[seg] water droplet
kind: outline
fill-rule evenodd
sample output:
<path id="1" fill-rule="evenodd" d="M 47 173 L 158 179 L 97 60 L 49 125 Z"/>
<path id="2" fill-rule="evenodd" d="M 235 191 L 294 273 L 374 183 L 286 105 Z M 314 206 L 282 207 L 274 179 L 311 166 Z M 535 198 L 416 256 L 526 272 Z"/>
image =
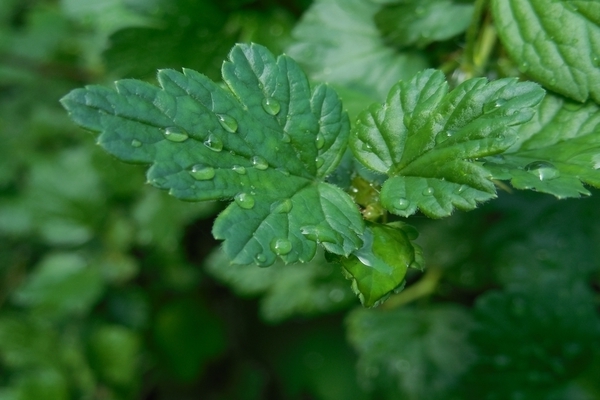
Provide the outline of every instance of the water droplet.
<path id="1" fill-rule="evenodd" d="M 238 128 L 238 124 L 236 120 L 232 117 L 228 115 L 224 114 L 217 114 L 217 117 L 220 124 L 225 130 L 231 133 L 235 133 L 236 132 Z"/>
<path id="2" fill-rule="evenodd" d="M 137 148 L 141 147 L 142 146 L 142 142 L 136 139 L 133 139 L 131 142 L 131 146 Z"/>
<path id="3" fill-rule="evenodd" d="M 494 138 L 496 139 L 494 140 L 499 141 L 503 141 L 505 138 L 506 137 L 502 134 L 500 134 Z"/>
<path id="4" fill-rule="evenodd" d="M 276 100 L 272 98 L 268 98 L 263 99 L 262 104 L 263 109 L 269 114 L 274 116 L 278 114 L 281 108 L 280 103 Z"/>
<path id="5" fill-rule="evenodd" d="M 334 243 L 338 242 L 337 238 L 336 238 L 334 233 L 327 229 L 317 226 L 305 226 L 300 228 L 301 234 L 305 236 L 307 239 L 312 240 L 318 242 L 325 242 Z"/>
<path id="6" fill-rule="evenodd" d="M 484 113 L 488 113 L 493 111 L 499 108 L 506 103 L 506 99 L 497 99 L 494 101 L 490 101 L 492 102 L 485 103 L 483 109 Z"/>
<path id="7" fill-rule="evenodd" d="M 559 170 L 552 164 L 548 162 L 544 161 L 535 161 L 526 165 L 525 170 L 534 175 L 538 177 L 541 181 L 554 179 L 560 176 Z"/>
<path id="8" fill-rule="evenodd" d="M 593 64 L 598 67 L 600 67 L 600 57 L 593 57 Z"/>
<path id="9" fill-rule="evenodd" d="M 319 133 L 316 137 L 315 144 L 317 149 L 322 149 L 325 143 L 325 139 L 323 135 Z"/>
<path id="10" fill-rule="evenodd" d="M 234 165 L 232 168 L 232 170 L 241 175 L 245 175 L 246 173 L 246 168 L 243 166 L 238 165 Z"/>
<path id="11" fill-rule="evenodd" d="M 317 168 L 319 168 L 323 165 L 325 161 L 323 157 L 317 157 L 315 160 L 315 164 Z"/>
<path id="12" fill-rule="evenodd" d="M 290 172 L 286 169 L 282 168 L 277 168 L 277 171 L 281 173 L 285 176 L 290 176 Z"/>
<path id="13" fill-rule="evenodd" d="M 465 185 L 460 185 L 457 191 L 459 192 L 457 193 L 463 193 L 467 188 L 467 186 Z"/>
<path id="14" fill-rule="evenodd" d="M 167 140 L 174 142 L 182 142 L 188 139 L 189 138 L 188 134 L 184 130 L 177 127 L 169 127 L 165 129 L 164 136 Z"/>
<path id="15" fill-rule="evenodd" d="M 271 205 L 270 210 L 273 213 L 288 213 L 292 210 L 293 206 L 291 199 L 287 198 L 289 199 L 284 199 L 276 202 Z"/>
<path id="16" fill-rule="evenodd" d="M 209 180 L 214 178 L 215 174 L 215 169 L 211 167 L 207 167 L 203 165 L 199 164 L 192 166 L 191 172 L 190 170 L 189 172 L 190 174 L 194 179 L 199 180 Z"/>
<path id="17" fill-rule="evenodd" d="M 235 196 L 234 200 L 241 208 L 246 209 L 251 209 L 253 208 L 255 204 L 255 200 L 250 194 L 244 193 L 240 193 Z"/>
<path id="18" fill-rule="evenodd" d="M 289 134 L 285 133 L 284 133 L 282 137 L 282 141 L 285 143 L 290 143 L 291 141 L 291 136 Z"/>
<path id="19" fill-rule="evenodd" d="M 255 168 L 259 170 L 266 170 L 268 167 L 269 166 L 267 161 L 263 158 L 259 156 L 254 156 L 252 159 L 252 163 Z"/>
<path id="20" fill-rule="evenodd" d="M 402 211 L 403 210 L 407 209 L 410 204 L 410 202 L 405 198 L 400 197 L 393 202 L 393 205 L 394 209 Z"/>
<path id="21" fill-rule="evenodd" d="M 266 262 L 266 257 L 264 254 L 260 253 L 254 257 L 255 262 L 259 265 L 259 266 Z"/>
<path id="22" fill-rule="evenodd" d="M 557 81 L 556 79 L 552 78 L 549 82 L 550 85 L 552 86 L 556 85 Z"/>
<path id="23" fill-rule="evenodd" d="M 423 190 L 422 194 L 426 196 L 433 195 L 434 191 L 434 188 L 430 187 L 427 187 L 427 188 Z"/>
<path id="24" fill-rule="evenodd" d="M 280 255 L 284 255 L 290 253 L 292 249 L 292 243 L 287 239 L 282 238 L 280 239 L 275 239 L 271 241 L 270 246 L 271 249 L 275 254 Z"/>
<path id="25" fill-rule="evenodd" d="M 221 140 L 216 135 L 212 134 L 211 133 L 205 141 L 204 140 L 204 145 L 210 149 L 216 152 L 220 152 L 223 148 L 223 144 Z"/>
<path id="26" fill-rule="evenodd" d="M 362 144 L 361 149 L 365 151 L 369 151 L 372 150 L 372 146 L 366 142 Z"/>
<path id="27" fill-rule="evenodd" d="M 521 72 L 527 72 L 529 68 L 529 63 L 527 62 L 523 62 L 520 66 L 519 68 Z"/>

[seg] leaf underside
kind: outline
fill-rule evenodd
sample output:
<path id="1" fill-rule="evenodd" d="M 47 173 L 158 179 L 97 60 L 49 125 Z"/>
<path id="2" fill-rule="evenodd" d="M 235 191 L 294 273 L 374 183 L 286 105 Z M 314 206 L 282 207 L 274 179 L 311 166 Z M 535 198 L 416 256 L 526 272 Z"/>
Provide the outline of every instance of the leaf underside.
<path id="1" fill-rule="evenodd" d="M 519 142 L 501 156 L 488 158 L 485 167 L 491 171 L 495 179 L 510 180 L 512 186 L 518 189 L 530 189 L 554 195 L 559 198 L 576 197 L 590 194 L 583 183 L 600 188 L 600 107 L 591 101 L 584 104 L 580 104 L 549 94 L 541 104 L 535 117 L 529 122 L 519 128 Z"/>
<path id="2" fill-rule="evenodd" d="M 508 53 L 518 65 L 521 71 L 541 83 L 547 88 L 577 101 L 584 102 L 590 97 L 600 103 L 600 3 L 596 1 L 550 0 L 493 0 L 492 5 L 492 12 L 499 36 Z"/>
<path id="3" fill-rule="evenodd" d="M 425 70 L 409 81 L 401 81 L 391 89 L 385 104 L 375 104 L 360 114 L 350 138 L 350 145 L 357 159 L 370 168 L 388 176 L 382 187 L 380 196 L 382 205 L 389 211 L 400 216 L 409 216 L 419 209 L 429 217 L 438 218 L 450 215 L 455 207 L 464 210 L 474 209 L 477 203 L 495 197 L 496 193 L 490 172 L 480 165 L 477 159 L 503 152 L 517 140 L 517 131 L 514 127 L 531 119 L 534 113 L 533 107 L 539 103 L 545 94 L 537 84 L 530 82 L 518 83 L 513 77 L 489 82 L 484 78 L 477 78 L 466 81 L 450 92 L 442 71 Z"/>
<path id="4" fill-rule="evenodd" d="M 222 199 L 235 199 L 218 217 L 213 228 L 214 237 L 225 240 L 223 248 L 233 263 L 271 265 L 279 255 L 285 262 L 308 261 L 315 255 L 317 241 L 332 253 L 347 255 L 362 244 L 360 236 L 364 228 L 361 215 L 349 196 L 338 188 L 322 181 L 339 163 L 346 145 L 349 127 L 348 119 L 335 92 L 324 84 L 311 90 L 305 75 L 294 61 L 286 56 L 274 57 L 264 46 L 239 44 L 232 49 L 221 71 L 226 88 L 187 68 L 181 73 L 171 70 L 161 70 L 158 74 L 159 87 L 136 80 L 122 80 L 115 83 L 116 91 L 102 86 L 91 86 L 73 91 L 61 100 L 76 123 L 100 134 L 97 142 L 110 153 L 124 161 L 151 164 L 147 174 L 148 182 L 180 199 L 194 201 Z"/>

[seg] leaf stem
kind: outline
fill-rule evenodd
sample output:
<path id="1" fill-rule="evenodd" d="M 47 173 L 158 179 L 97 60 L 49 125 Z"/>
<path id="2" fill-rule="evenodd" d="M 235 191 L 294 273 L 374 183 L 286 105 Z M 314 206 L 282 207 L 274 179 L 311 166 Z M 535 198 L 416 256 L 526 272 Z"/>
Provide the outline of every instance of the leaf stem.
<path id="1" fill-rule="evenodd" d="M 466 33 L 466 43 L 464 51 L 463 69 L 467 79 L 481 75 L 488 60 L 497 38 L 496 31 L 487 14 L 489 0 L 476 0 L 473 19 Z"/>
<path id="2" fill-rule="evenodd" d="M 385 302 L 381 305 L 381 309 L 391 309 L 396 308 L 431 294 L 435 291 L 442 276 L 442 269 L 433 267 L 428 269 L 420 280 L 406 289 L 396 295 L 392 296 Z"/>

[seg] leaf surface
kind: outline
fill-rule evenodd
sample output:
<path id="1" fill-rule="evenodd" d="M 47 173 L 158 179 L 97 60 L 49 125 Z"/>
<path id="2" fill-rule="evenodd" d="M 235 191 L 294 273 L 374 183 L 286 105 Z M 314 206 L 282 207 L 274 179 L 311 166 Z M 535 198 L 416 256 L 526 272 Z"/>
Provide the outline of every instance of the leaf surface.
<path id="1" fill-rule="evenodd" d="M 596 1 L 550 0 L 493 0 L 492 5 L 492 12 L 499 36 L 507 51 L 519 66 L 520 70 L 541 83 L 547 88 L 578 101 L 584 102 L 590 97 L 600 103 L 600 3 Z"/>
<path id="2" fill-rule="evenodd" d="M 335 92 L 324 84 L 311 90 L 305 75 L 294 61 L 286 56 L 274 57 L 264 46 L 252 45 L 235 45 L 221 71 L 227 88 L 223 88 L 197 72 L 185 69 L 183 74 L 172 70 L 161 70 L 158 75 L 159 87 L 135 80 L 116 81 L 116 91 L 99 85 L 75 90 L 61 100 L 78 125 L 101 133 L 97 140 L 108 152 L 125 161 L 152 164 L 147 174 L 148 180 L 152 185 L 167 190 L 177 198 L 193 201 L 224 199 L 236 200 L 216 219 L 212 232 L 216 238 L 225 240 L 224 248 L 233 263 L 271 265 L 279 255 L 285 262 L 308 261 L 315 255 L 317 241 L 332 253 L 347 255 L 362 244 L 360 236 L 364 228 L 361 215 L 349 196 L 323 180 L 339 163 L 346 145 L 349 127 L 348 119 Z"/>
<path id="3" fill-rule="evenodd" d="M 500 157 L 489 157 L 485 167 L 491 171 L 496 179 L 509 180 L 516 189 L 531 189 L 541 192 L 551 194 L 559 198 L 576 197 L 591 194 L 582 183 L 600 188 L 600 114 L 600 107 L 591 101 L 584 104 L 578 104 L 554 95 L 548 95 L 541 104 L 535 117 L 531 121 L 519 127 L 519 141 Z"/>
<path id="4" fill-rule="evenodd" d="M 417 52 L 399 52 L 391 47 L 386 47 L 381 39 L 381 35 L 373 19 L 380 6 L 367 0 L 317 0 L 304 15 L 293 31 L 294 42 L 289 49 L 289 54 L 307 70 L 312 79 L 321 82 L 329 82 L 368 93 L 375 99 L 383 98 L 391 86 L 400 79 L 406 79 L 428 66 L 424 56 Z"/>
<path id="5" fill-rule="evenodd" d="M 370 168 L 388 176 L 381 189 L 381 203 L 389 211 L 400 216 L 409 216 L 419 209 L 428 216 L 438 218 L 450 215 L 454 207 L 466 210 L 475 209 L 476 203 L 495 197 L 495 188 L 490 179 L 490 173 L 475 160 L 479 158 L 503 152 L 517 140 L 517 130 L 512 127 L 530 120 L 534 113 L 533 107 L 541 101 L 545 92 L 537 85 L 531 82 L 519 83 L 514 79 L 508 78 L 489 82 L 483 78 L 477 78 L 466 81 L 450 92 L 442 71 L 425 70 L 409 81 L 401 81 L 390 90 L 385 104 L 374 104 L 360 115 L 356 125 L 351 134 L 350 145 L 357 159 Z"/>
<path id="6" fill-rule="evenodd" d="M 419 47 L 423 47 L 433 42 L 448 39 L 461 33 L 469 26 L 474 7 L 472 4 L 450 0 L 414 0 L 412 1 L 399 1 L 385 6 L 377 12 L 374 18 L 377 25 L 386 40 L 397 46 L 406 46 L 415 45 Z"/>

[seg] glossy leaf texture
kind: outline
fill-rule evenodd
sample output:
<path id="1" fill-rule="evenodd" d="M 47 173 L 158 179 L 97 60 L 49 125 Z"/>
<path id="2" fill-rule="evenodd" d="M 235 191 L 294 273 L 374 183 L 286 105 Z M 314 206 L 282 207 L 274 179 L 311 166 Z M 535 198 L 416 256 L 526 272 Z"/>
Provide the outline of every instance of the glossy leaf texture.
<path id="1" fill-rule="evenodd" d="M 425 70 L 409 81 L 401 81 L 391 88 L 385 104 L 374 104 L 362 113 L 351 133 L 350 145 L 357 159 L 369 168 L 388 176 L 382 187 L 380 196 L 382 205 L 390 212 L 402 216 L 409 216 L 419 209 L 429 217 L 438 218 L 450 215 L 455 207 L 464 210 L 474 209 L 478 203 L 495 197 L 496 192 L 489 173 L 476 159 L 505 151 L 518 139 L 515 127 L 531 119 L 534 114 L 534 108 L 544 96 L 544 92 L 537 84 L 530 82 L 518 83 L 516 79 L 507 78 L 489 82 L 484 78 L 469 79 L 450 92 L 442 71 Z"/>
<path id="2" fill-rule="evenodd" d="M 506 50 L 516 63 L 521 71 L 541 83 L 547 88 L 577 101 L 584 102 L 590 97 L 600 103 L 600 3 L 596 1 L 548 0 L 492 0 L 492 13 L 499 36 Z"/>
<path id="3" fill-rule="evenodd" d="M 584 104 L 579 104 L 554 95 L 548 95 L 541 104 L 538 111 L 533 119 L 519 128 L 519 141 L 505 153 L 500 156 L 488 158 L 485 167 L 491 171 L 496 179 L 507 180 L 517 189 L 530 189 L 554 195 L 559 198 L 576 197 L 590 194 L 583 184 L 600 187 L 600 117 L 600 107 L 591 101 Z"/>
<path id="4" fill-rule="evenodd" d="M 423 54 L 413 51 L 399 52 L 394 48 L 385 46 L 373 19 L 381 6 L 368 0 L 316 0 L 292 32 L 294 40 L 287 52 L 302 65 L 314 80 L 343 86 L 368 94 L 374 99 L 383 98 L 391 86 L 400 79 L 407 79 L 428 66 L 426 59 Z"/>
<path id="5" fill-rule="evenodd" d="M 148 182 L 180 199 L 194 201 L 222 199 L 235 201 L 217 217 L 212 234 L 218 239 L 224 239 L 224 250 L 235 264 L 272 265 L 278 255 L 286 262 L 308 261 L 315 255 L 317 241 L 332 253 L 346 255 L 362 245 L 360 237 L 364 228 L 361 215 L 349 196 L 338 188 L 322 181 L 339 163 L 347 142 L 349 121 L 335 92 L 324 84 L 311 89 L 305 75 L 294 61 L 286 56 L 274 57 L 264 46 L 239 44 L 232 49 L 222 69 L 226 89 L 197 72 L 185 69 L 183 74 L 172 70 L 161 70 L 158 74 L 159 87 L 136 80 L 117 80 L 115 90 L 99 86 L 76 89 L 62 99 L 73 120 L 84 128 L 101 133 L 97 142 L 110 153 L 125 161 L 152 164 L 147 174 Z"/>
<path id="6" fill-rule="evenodd" d="M 423 47 L 431 43 L 451 38 L 465 31 L 470 23 L 474 8 L 473 4 L 452 0 L 413 0 L 409 1 L 399 0 L 383 6 L 375 16 L 375 22 L 386 40 L 394 45 L 403 47 L 412 45 Z"/>
<path id="7" fill-rule="evenodd" d="M 373 223 L 368 223 L 363 236 L 363 246 L 348 257 L 331 257 L 332 260 L 338 262 L 342 267 L 345 274 L 352 282 L 352 288 L 359 298 L 362 304 L 367 307 L 374 307 L 385 301 L 392 293 L 396 293 L 403 289 L 405 282 L 405 277 L 409 267 L 422 269 L 424 264 L 421 248 L 416 244 L 412 242 L 418 235 L 415 229 L 401 222 L 396 222 L 385 225 Z"/>

